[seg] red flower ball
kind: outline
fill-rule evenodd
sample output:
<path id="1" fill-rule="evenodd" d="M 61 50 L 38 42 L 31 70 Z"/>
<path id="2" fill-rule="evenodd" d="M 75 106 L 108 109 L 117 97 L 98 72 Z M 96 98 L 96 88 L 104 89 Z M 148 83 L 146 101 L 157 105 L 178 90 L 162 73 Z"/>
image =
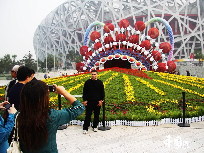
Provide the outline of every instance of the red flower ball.
<path id="1" fill-rule="evenodd" d="M 103 58 L 99 61 L 103 62 L 107 61 Z"/>
<path id="2" fill-rule="evenodd" d="M 131 35 L 128 39 L 129 42 L 132 43 L 138 44 L 139 42 L 139 35 Z"/>
<path id="3" fill-rule="evenodd" d="M 126 57 L 128 56 L 124 55 L 123 54 L 122 59 L 126 60 L 128 58 Z"/>
<path id="4" fill-rule="evenodd" d="M 176 64 L 172 61 L 168 61 L 167 64 L 168 68 L 168 72 L 173 72 L 176 68 Z"/>
<path id="5" fill-rule="evenodd" d="M 84 63 L 76 63 L 76 70 L 78 71 L 82 71 L 84 66 Z"/>
<path id="6" fill-rule="evenodd" d="M 88 47 L 86 46 L 82 46 L 80 49 L 80 54 L 83 56 L 87 55 L 86 54 L 87 51 L 88 53 Z"/>
<path id="7" fill-rule="evenodd" d="M 116 58 L 120 58 L 120 55 L 116 54 L 115 57 Z"/>
<path id="8" fill-rule="evenodd" d="M 95 40 L 100 38 L 101 36 L 101 34 L 97 31 L 93 31 L 90 36 L 90 38 L 92 41 L 96 41 Z"/>
<path id="9" fill-rule="evenodd" d="M 137 21 L 135 24 L 135 29 L 141 31 L 143 31 L 145 28 L 145 23 L 142 21 Z"/>
<path id="10" fill-rule="evenodd" d="M 114 59 L 112 58 L 114 57 L 110 55 L 108 58 L 110 60 Z"/>
<path id="11" fill-rule="evenodd" d="M 98 65 L 101 63 L 97 62 L 95 64 L 96 66 L 100 66 Z"/>
<path id="12" fill-rule="evenodd" d="M 159 35 L 159 30 L 156 28 L 151 28 L 150 30 L 149 28 L 148 35 L 153 39 L 154 39 L 158 37 Z"/>
<path id="13" fill-rule="evenodd" d="M 169 53 L 171 49 L 171 45 L 167 42 L 164 42 L 160 44 L 159 48 L 164 50 L 161 51 L 164 53 Z"/>
<path id="14" fill-rule="evenodd" d="M 122 34 L 118 34 L 116 37 L 116 41 L 119 42 L 120 39 L 120 43 L 121 42 L 126 40 L 126 35 Z"/>
<path id="15" fill-rule="evenodd" d="M 88 51 L 87 53 L 86 51 L 86 56 L 89 56 L 87 57 L 92 56 L 93 52 L 92 51 Z"/>
<path id="16" fill-rule="evenodd" d="M 142 41 L 140 45 L 140 46 L 144 48 L 144 46 L 146 50 L 149 50 L 151 48 L 151 44 L 149 40 L 144 40 L 146 41 Z"/>
<path id="17" fill-rule="evenodd" d="M 111 36 L 107 36 L 104 40 L 105 43 L 108 44 L 113 42 L 114 41 L 112 37 Z"/>
<path id="18" fill-rule="evenodd" d="M 142 64 L 139 62 L 137 62 L 136 65 L 139 66 Z"/>
<path id="19" fill-rule="evenodd" d="M 131 57 L 129 60 L 130 62 L 134 62 L 134 58 Z"/>
<path id="20" fill-rule="evenodd" d="M 104 26 L 104 31 L 108 33 L 109 33 L 109 32 L 114 30 L 114 25 L 111 23 L 106 23 Z"/>
<path id="21" fill-rule="evenodd" d="M 161 58 L 161 53 L 158 51 L 152 51 L 152 55 L 156 61 L 157 61 L 161 60 L 162 56 Z"/>
<path id="22" fill-rule="evenodd" d="M 158 67 L 157 71 L 160 72 L 165 72 L 166 70 L 166 63 L 158 63 Z"/>
<path id="23" fill-rule="evenodd" d="M 98 42 L 94 44 L 94 50 L 97 50 L 102 47 L 102 44 L 99 42 Z"/>
<path id="24" fill-rule="evenodd" d="M 118 24 L 120 28 L 124 27 L 122 28 L 127 28 L 129 25 L 129 21 L 126 19 L 122 19 Z"/>

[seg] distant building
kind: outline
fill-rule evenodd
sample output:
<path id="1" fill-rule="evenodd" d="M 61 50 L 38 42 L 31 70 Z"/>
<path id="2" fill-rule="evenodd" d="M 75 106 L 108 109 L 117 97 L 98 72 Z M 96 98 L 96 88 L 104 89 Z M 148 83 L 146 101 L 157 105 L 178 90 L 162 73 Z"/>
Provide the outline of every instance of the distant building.
<path id="1" fill-rule="evenodd" d="M 194 52 L 194 50 L 202 50 L 204 55 L 204 1 L 202 0 L 155 0 L 73 0 L 68 0 L 50 13 L 46 17 L 37 28 L 34 35 L 33 42 L 36 55 L 38 60 L 44 60 L 48 54 L 52 54 L 53 56 L 58 58 L 58 63 L 60 63 L 62 68 L 68 65 L 72 67 L 70 59 L 66 57 L 70 51 L 75 52 L 79 52 L 79 49 L 82 45 L 84 38 L 84 34 L 87 28 L 92 22 L 96 21 L 105 22 L 103 23 L 112 22 L 115 26 L 118 21 L 125 18 L 129 20 L 131 27 L 137 21 L 147 21 L 151 18 L 156 17 L 161 17 L 168 21 L 173 30 L 175 43 L 174 46 L 174 52 L 173 59 L 188 59 Z M 152 24 L 149 26 L 157 26 L 161 33 L 157 41 L 165 41 L 169 39 L 165 26 L 158 24 Z M 101 27 L 96 27 L 97 30 L 101 29 Z"/>

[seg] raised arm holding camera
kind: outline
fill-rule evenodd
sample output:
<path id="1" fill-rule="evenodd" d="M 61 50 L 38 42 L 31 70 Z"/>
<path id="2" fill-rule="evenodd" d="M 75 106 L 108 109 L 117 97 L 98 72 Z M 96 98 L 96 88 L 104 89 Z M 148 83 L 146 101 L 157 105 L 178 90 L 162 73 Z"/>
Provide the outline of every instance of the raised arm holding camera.
<path id="1" fill-rule="evenodd" d="M 13 104 L 10 108 L 9 102 L 5 101 L 5 102 L 0 103 L 0 109 L 7 109 L 7 110 L 9 114 L 7 118 L 7 122 L 5 123 L 3 118 L 0 115 L 0 153 L 6 153 L 7 148 L 9 147 L 8 138 L 14 126 L 15 120 L 15 114 L 17 111 L 14 107 L 14 106 Z M 8 106 L 7 108 L 4 106 Z"/>
<path id="2" fill-rule="evenodd" d="M 42 152 L 48 152 L 57 153 L 56 134 L 59 126 L 65 124 L 74 119 L 79 115 L 83 113 L 84 109 L 84 105 L 79 102 L 76 98 L 66 91 L 64 87 L 55 85 L 54 84 L 55 92 L 64 96 L 69 102 L 73 106 L 70 108 L 65 108 L 61 110 L 55 110 L 49 108 L 49 87 L 43 82 L 39 80 L 33 80 L 24 85 L 21 94 L 20 108 L 20 112 L 17 119 L 19 135 L 21 149 L 24 153 L 31 152 L 41 153 Z"/>

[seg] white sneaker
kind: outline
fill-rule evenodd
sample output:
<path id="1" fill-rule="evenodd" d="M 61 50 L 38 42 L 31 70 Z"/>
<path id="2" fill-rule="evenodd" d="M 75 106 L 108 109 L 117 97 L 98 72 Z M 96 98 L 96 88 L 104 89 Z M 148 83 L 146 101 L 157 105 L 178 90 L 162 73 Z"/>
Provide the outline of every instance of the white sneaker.
<path id="1" fill-rule="evenodd" d="M 89 132 L 87 130 L 83 130 L 83 134 L 87 134 Z"/>
<path id="2" fill-rule="evenodd" d="M 97 128 L 93 128 L 93 131 L 96 132 L 99 130 Z"/>

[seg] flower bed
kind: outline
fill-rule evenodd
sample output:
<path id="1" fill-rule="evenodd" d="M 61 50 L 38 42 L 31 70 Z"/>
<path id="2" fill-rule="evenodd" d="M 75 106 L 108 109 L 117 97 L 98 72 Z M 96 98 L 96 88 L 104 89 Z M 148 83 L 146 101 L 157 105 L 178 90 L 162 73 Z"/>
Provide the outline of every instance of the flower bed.
<path id="1" fill-rule="evenodd" d="M 145 72 L 146 71 L 129 70 L 116 68 L 99 71 L 99 79 L 103 81 L 105 88 L 106 116 L 106 120 L 119 120 L 142 121 L 159 120 L 163 118 L 178 118 L 182 117 L 182 110 L 181 106 L 182 100 L 182 92 L 186 92 L 186 102 L 187 106 L 186 117 L 204 116 L 204 79 L 200 78 L 164 73 L 153 72 L 149 71 Z M 48 84 L 53 84 L 62 85 L 73 95 L 82 95 L 83 87 L 85 81 L 90 78 L 90 73 L 84 73 L 65 77 L 54 78 L 43 80 Z M 58 107 L 57 95 L 51 92 L 50 103 L 50 107 L 57 109 Z M 62 107 L 67 106 L 66 100 L 62 97 Z M 4 89 L 0 87 L 0 92 L 3 98 Z M 84 114 L 78 117 L 79 120 L 84 120 Z M 77 98 L 82 101 L 81 97 Z"/>

